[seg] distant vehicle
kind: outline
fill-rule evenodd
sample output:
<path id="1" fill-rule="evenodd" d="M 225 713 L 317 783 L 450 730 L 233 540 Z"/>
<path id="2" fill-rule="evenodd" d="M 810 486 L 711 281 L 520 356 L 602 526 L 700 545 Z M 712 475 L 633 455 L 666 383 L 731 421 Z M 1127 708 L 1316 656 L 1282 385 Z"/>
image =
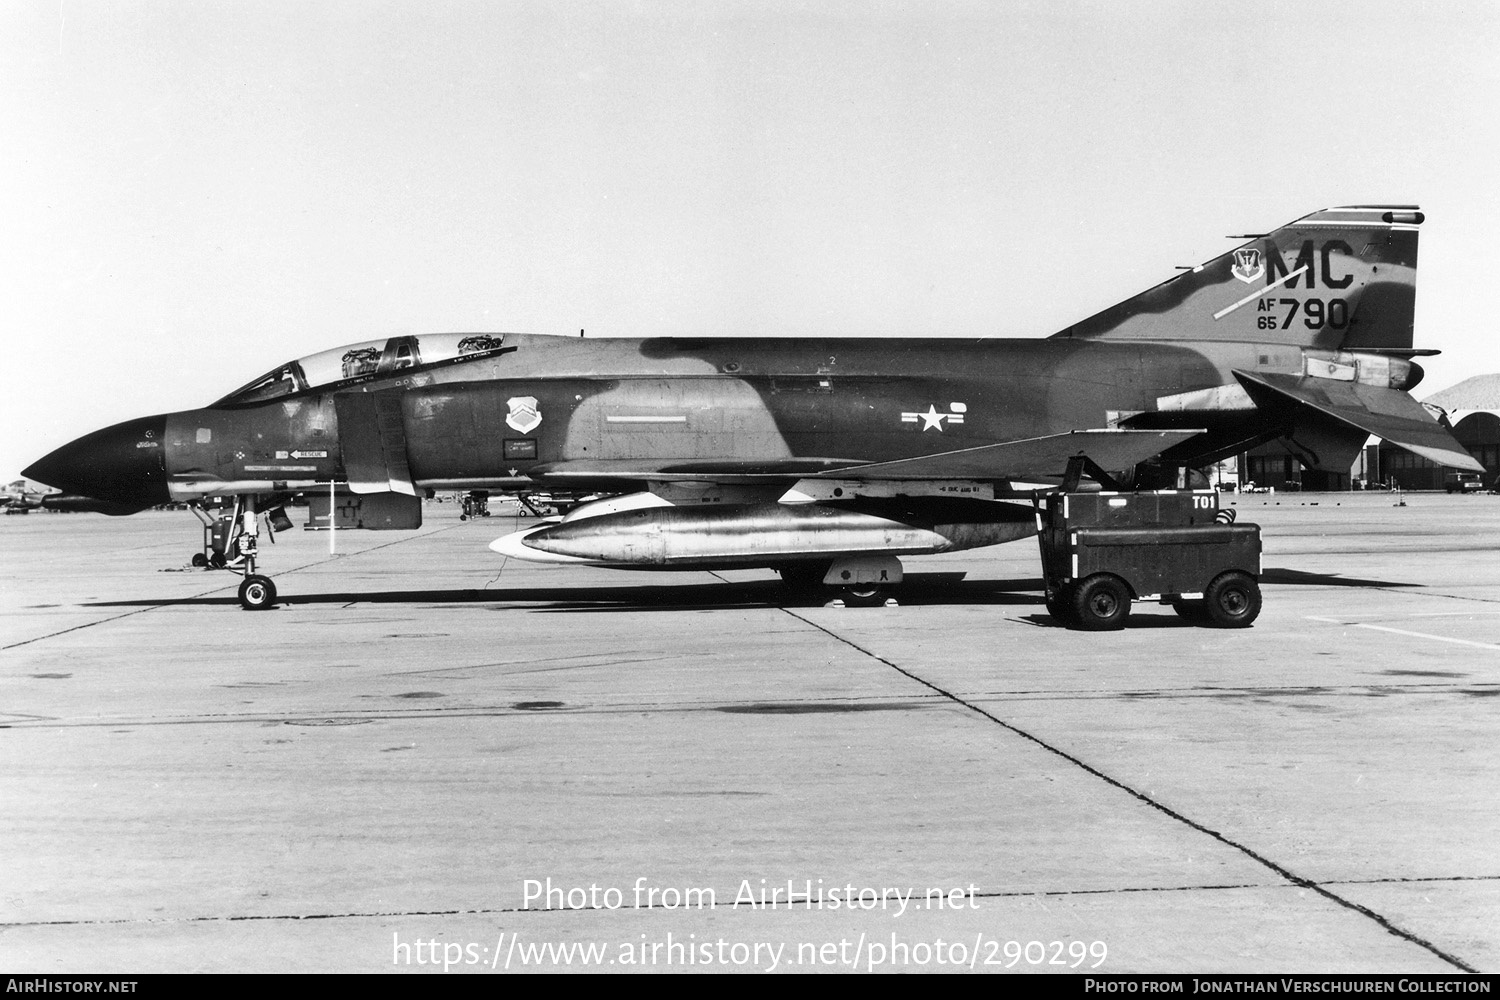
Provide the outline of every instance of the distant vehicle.
<path id="1" fill-rule="evenodd" d="M 1447 493 L 1462 493 L 1479 492 L 1484 489 L 1483 483 L 1479 473 L 1464 471 L 1450 471 L 1445 476 L 1444 485 Z"/>
<path id="2" fill-rule="evenodd" d="M 461 499 L 462 511 L 460 515 L 460 520 L 466 520 L 472 517 L 490 517 L 491 513 L 488 506 L 489 493 L 481 491 L 473 491 L 462 494 Z"/>

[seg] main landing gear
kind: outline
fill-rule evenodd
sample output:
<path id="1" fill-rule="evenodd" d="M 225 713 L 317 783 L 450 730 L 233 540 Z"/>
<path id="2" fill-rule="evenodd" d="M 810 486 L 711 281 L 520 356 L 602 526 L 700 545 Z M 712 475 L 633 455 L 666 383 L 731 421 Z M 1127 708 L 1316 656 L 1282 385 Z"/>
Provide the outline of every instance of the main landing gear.
<path id="1" fill-rule="evenodd" d="M 243 578 L 238 590 L 238 600 L 245 610 L 265 610 L 275 606 L 277 595 L 276 585 L 269 577 L 256 573 L 261 514 L 256 513 L 256 495 L 234 496 L 232 505 L 210 507 L 200 501 L 191 502 L 190 507 L 203 525 L 203 549 L 192 557 L 192 565 L 217 569 L 228 569 L 240 573 Z M 281 507 L 275 506 L 264 512 L 274 544 L 274 531 L 290 529 L 291 523 Z"/>
<path id="2" fill-rule="evenodd" d="M 886 555 L 866 555 L 839 558 L 828 562 L 803 562 L 784 565 L 777 568 L 788 595 L 812 596 L 827 593 L 836 594 L 846 607 L 876 607 L 885 605 L 894 587 L 902 582 L 903 570 L 898 558 Z"/>

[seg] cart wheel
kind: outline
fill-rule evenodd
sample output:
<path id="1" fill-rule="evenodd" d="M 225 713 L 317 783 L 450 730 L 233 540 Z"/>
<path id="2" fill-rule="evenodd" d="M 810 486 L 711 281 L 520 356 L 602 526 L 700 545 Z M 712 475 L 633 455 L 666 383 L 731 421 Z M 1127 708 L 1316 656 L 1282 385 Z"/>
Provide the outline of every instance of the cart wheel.
<path id="1" fill-rule="evenodd" d="M 1209 621 L 1205 600 L 1186 600 L 1179 597 L 1171 600 L 1171 606 L 1178 616 L 1188 622 L 1195 624 L 1205 624 Z"/>
<path id="2" fill-rule="evenodd" d="M 1083 630 L 1095 631 L 1114 630 L 1123 628 L 1130 611 L 1130 593 L 1124 582 L 1117 577 L 1107 574 L 1097 574 L 1076 585 L 1072 592 L 1068 605 L 1073 620 L 1068 624 Z"/>
<path id="3" fill-rule="evenodd" d="M 238 593 L 239 600 L 245 610 L 264 610 L 274 606 L 277 594 L 274 583 L 268 578 L 260 575 L 249 575 L 242 581 Z"/>
<path id="4" fill-rule="evenodd" d="M 210 564 L 208 558 L 202 551 L 192 554 L 191 563 L 194 567 L 204 568 Z"/>
<path id="5" fill-rule="evenodd" d="M 1248 628 L 1258 616 L 1262 605 L 1261 593 L 1254 578 L 1240 571 L 1229 571 L 1214 579 L 1205 592 L 1204 606 L 1208 624 L 1223 628 Z"/>

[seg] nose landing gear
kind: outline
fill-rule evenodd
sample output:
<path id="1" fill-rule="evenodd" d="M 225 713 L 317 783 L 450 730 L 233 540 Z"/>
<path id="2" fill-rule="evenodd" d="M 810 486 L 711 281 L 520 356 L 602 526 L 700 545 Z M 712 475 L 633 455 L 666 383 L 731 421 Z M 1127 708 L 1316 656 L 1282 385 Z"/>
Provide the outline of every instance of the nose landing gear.
<path id="1" fill-rule="evenodd" d="M 230 569 L 242 574 L 243 578 L 238 590 L 238 599 L 243 609 L 251 611 L 270 609 L 276 605 L 277 592 L 274 582 L 268 577 L 255 572 L 260 524 L 255 495 L 237 496 L 227 513 L 223 507 L 207 508 L 200 502 L 191 503 L 191 508 L 202 523 L 204 535 L 203 550 L 193 556 L 192 565 L 218 569 Z M 291 526 L 283 511 L 277 507 L 267 512 L 274 543 L 274 531 Z"/>

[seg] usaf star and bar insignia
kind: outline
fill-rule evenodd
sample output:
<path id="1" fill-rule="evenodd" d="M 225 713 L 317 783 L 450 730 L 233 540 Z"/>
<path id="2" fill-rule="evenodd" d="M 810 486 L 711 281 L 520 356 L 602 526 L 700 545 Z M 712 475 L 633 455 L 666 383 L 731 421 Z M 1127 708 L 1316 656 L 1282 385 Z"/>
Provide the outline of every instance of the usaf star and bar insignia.
<path id="1" fill-rule="evenodd" d="M 907 424 L 921 423 L 923 432 L 933 428 L 942 433 L 944 421 L 950 426 L 964 423 L 968 405 L 961 402 L 950 402 L 948 412 L 939 412 L 934 404 L 930 404 L 926 412 L 906 411 L 901 413 L 901 422 Z"/>

